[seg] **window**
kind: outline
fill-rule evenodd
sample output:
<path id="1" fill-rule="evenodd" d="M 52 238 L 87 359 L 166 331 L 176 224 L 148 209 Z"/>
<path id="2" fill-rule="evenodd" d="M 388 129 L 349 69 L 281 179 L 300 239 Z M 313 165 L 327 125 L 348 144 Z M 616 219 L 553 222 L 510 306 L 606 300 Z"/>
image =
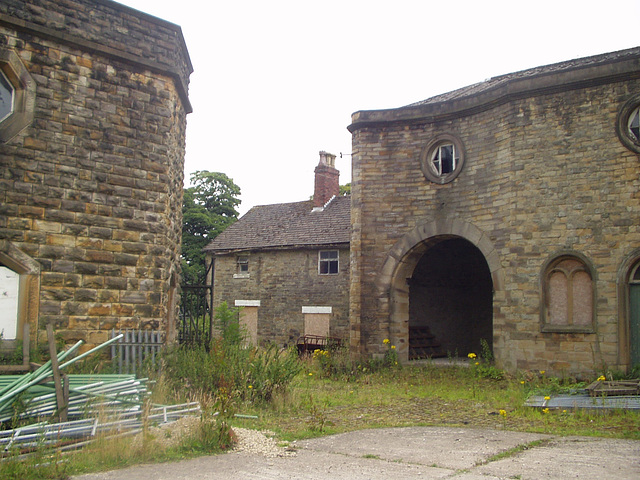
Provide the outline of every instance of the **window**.
<path id="1" fill-rule="evenodd" d="M 439 177 L 454 172 L 457 162 L 455 145 L 451 144 L 444 144 L 436 147 L 432 155 L 431 162 L 431 166 Z"/>
<path id="2" fill-rule="evenodd" d="M 2 70 L 0 70 L 0 123 L 7 118 L 13 113 L 14 105 L 15 89 Z"/>
<path id="3" fill-rule="evenodd" d="M 236 273 L 234 273 L 233 278 L 244 279 L 250 278 L 249 269 L 249 255 L 241 255 L 236 257 Z"/>
<path id="4" fill-rule="evenodd" d="M 435 138 L 422 150 L 420 160 L 423 173 L 427 179 L 435 183 L 442 184 L 448 183 L 454 180 L 459 174 L 462 169 L 464 162 L 464 158 L 462 144 L 460 140 L 453 136 L 448 134 L 442 134 Z"/>
<path id="5" fill-rule="evenodd" d="M 616 127 L 616 132 L 623 145 L 635 153 L 640 153 L 640 95 L 635 95 L 622 107 L 618 115 Z"/>
<path id="6" fill-rule="evenodd" d="M 543 332 L 576 332 L 588 333 L 593 332 L 594 316 L 594 297 L 595 299 L 593 276 L 585 261 L 577 256 L 564 255 L 554 259 L 548 263 L 543 273 L 543 296 L 544 302 L 541 309 L 543 328 Z"/>
<path id="7" fill-rule="evenodd" d="M 35 82 L 30 75 L 15 52 L 0 48 L 0 142 L 7 142 L 31 123 L 34 117 L 35 103 Z"/>
<path id="8" fill-rule="evenodd" d="M 248 273 L 249 269 L 249 258 L 246 256 L 240 256 L 237 258 L 238 272 L 239 273 Z"/>
<path id="9" fill-rule="evenodd" d="M 327 275 L 338 274 L 339 268 L 339 254 L 338 250 L 328 250 L 324 251 L 319 251 L 319 258 L 318 271 L 320 275 Z"/>
<path id="10" fill-rule="evenodd" d="M 636 141 L 640 141 L 640 107 L 636 107 L 632 112 L 629 117 L 628 124 L 628 131 Z"/>

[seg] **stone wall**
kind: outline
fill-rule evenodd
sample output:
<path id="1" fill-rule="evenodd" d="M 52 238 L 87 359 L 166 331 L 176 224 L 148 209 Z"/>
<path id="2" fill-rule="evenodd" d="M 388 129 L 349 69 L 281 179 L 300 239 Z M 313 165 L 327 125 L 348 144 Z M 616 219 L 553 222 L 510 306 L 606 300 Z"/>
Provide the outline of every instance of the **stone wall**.
<path id="1" fill-rule="evenodd" d="M 607 367 L 625 368 L 621 353 L 627 346 L 621 344 L 618 291 L 621 264 L 638 249 L 640 206 L 637 154 L 625 148 L 616 136 L 616 119 L 621 108 L 640 88 L 640 82 L 637 78 L 580 86 L 554 87 L 554 91 L 526 95 L 468 110 L 464 113 L 447 115 L 447 105 L 435 107 L 421 121 L 418 115 L 404 122 L 403 112 L 371 112 L 369 123 L 354 113 L 353 138 L 352 220 L 354 227 L 352 236 L 351 335 L 353 348 L 367 354 L 379 352 L 382 338 L 391 337 L 406 354 L 407 326 L 396 321 L 407 310 L 408 290 L 401 285 L 418 261 L 432 238 L 461 236 L 475 244 L 485 254 L 493 279 L 493 346 L 499 366 L 511 370 L 545 370 L 559 374 L 579 374 Z M 541 329 L 541 275 L 544 264 L 561 251 L 583 256 L 595 268 L 596 320 L 593 333 L 544 333 Z M 454 135 L 464 144 L 465 164 L 456 180 L 441 186 L 427 180 L 421 171 L 420 156 L 425 145 L 442 132 Z"/>
<path id="2" fill-rule="evenodd" d="M 249 275 L 238 274 L 237 256 L 233 254 L 215 256 L 214 304 L 218 305 L 224 300 L 232 308 L 237 300 L 259 300 L 258 315 L 258 341 L 274 342 L 279 345 L 293 345 L 299 336 L 304 335 L 304 316 L 302 312 L 302 306 L 324 306 L 332 307 L 330 327 L 330 335 L 340 338 L 347 342 L 349 335 L 349 249 L 339 249 L 339 275 L 318 275 L 318 250 L 314 249 L 252 251 L 249 255 Z"/>
<path id="3" fill-rule="evenodd" d="M 65 340 L 83 339 L 89 344 L 103 342 L 110 328 L 165 328 L 175 313 L 169 309 L 178 282 L 186 116 L 191 110 L 186 93 L 191 67 L 180 27 L 107 0 L 33 1 L 6 0 L 0 4 L 0 49 L 16 52 L 36 86 L 34 122 L 0 147 L 0 237 L 40 264 L 39 328 L 52 321 Z"/>

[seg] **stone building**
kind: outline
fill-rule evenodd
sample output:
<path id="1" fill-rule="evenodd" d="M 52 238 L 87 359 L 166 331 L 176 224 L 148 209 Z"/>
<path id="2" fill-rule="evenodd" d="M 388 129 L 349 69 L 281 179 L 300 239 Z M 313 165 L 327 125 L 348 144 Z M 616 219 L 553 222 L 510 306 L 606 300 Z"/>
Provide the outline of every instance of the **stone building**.
<path id="1" fill-rule="evenodd" d="M 3 0 L 0 5 L 0 264 L 2 288 L 15 294 L 12 306 L 0 313 L 2 329 L 20 339 L 26 323 L 35 331 L 51 321 L 65 340 L 83 339 L 90 345 L 105 341 L 110 328 L 166 328 L 172 333 L 178 282 L 186 118 L 191 109 L 188 97 L 188 82 L 192 68 L 180 27 L 108 0 L 39 0 Z"/>
<path id="2" fill-rule="evenodd" d="M 347 343 L 349 336 L 349 269 L 350 197 L 339 195 L 339 173 L 335 166 L 335 156 L 321 151 L 320 160 L 315 170 L 314 200 L 254 207 L 217 237 L 205 249 L 209 261 L 214 261 L 214 305 L 218 307 L 224 300 L 231 307 L 240 307 L 240 319 L 253 343 L 273 342 L 282 346 L 294 344 L 304 334 L 337 337 Z"/>
<path id="3" fill-rule="evenodd" d="M 370 354 L 380 352 L 383 338 L 390 338 L 404 360 L 422 357 L 429 348 L 465 358 L 468 352 L 479 353 L 482 338 L 493 349 L 498 366 L 509 370 L 543 370 L 557 374 L 585 374 L 605 368 L 626 369 L 640 362 L 640 192 L 640 134 L 638 130 L 640 98 L 640 47 L 628 50 L 570 61 L 501 76 L 398 109 L 356 112 L 352 117 L 353 150 L 351 266 L 351 342 L 353 351 Z"/>

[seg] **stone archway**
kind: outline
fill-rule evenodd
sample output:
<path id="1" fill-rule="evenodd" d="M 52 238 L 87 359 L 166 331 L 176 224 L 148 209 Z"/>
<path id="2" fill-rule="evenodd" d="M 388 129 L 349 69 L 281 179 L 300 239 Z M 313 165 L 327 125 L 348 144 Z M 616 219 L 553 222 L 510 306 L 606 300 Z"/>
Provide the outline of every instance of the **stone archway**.
<path id="1" fill-rule="evenodd" d="M 399 240 L 390 251 L 378 279 L 377 285 L 380 296 L 389 298 L 389 338 L 398 348 L 399 358 L 403 361 L 409 360 L 409 331 L 411 311 L 410 304 L 411 292 L 410 283 L 417 266 L 430 249 L 442 242 L 454 240 L 466 241 L 485 259 L 488 276 L 486 280 L 491 282 L 493 292 L 501 290 L 504 282 L 498 254 L 488 236 L 476 226 L 463 220 L 455 219 L 452 220 L 433 221 L 415 228 Z M 490 345 L 492 339 L 487 339 Z M 467 352 L 457 352 L 462 354 Z"/>
<path id="2" fill-rule="evenodd" d="M 640 357 L 640 260 L 640 249 L 636 249 L 625 258 L 619 267 L 617 284 L 618 290 L 618 367 L 629 372 L 638 364 Z"/>
<path id="3" fill-rule="evenodd" d="M 483 342 L 491 349 L 493 337 L 493 288 L 490 273 L 486 262 L 481 252 L 470 242 L 460 237 L 433 237 L 434 243 L 424 254 L 416 266 L 411 278 L 407 280 L 409 287 L 409 360 L 426 358 L 466 356 L 469 352 L 482 352 Z"/>

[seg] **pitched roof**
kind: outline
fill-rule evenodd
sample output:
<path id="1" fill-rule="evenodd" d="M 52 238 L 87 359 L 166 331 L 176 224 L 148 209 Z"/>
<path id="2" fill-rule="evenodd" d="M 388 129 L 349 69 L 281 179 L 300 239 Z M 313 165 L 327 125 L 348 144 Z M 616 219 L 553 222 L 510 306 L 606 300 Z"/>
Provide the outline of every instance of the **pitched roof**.
<path id="1" fill-rule="evenodd" d="M 432 97 L 428 99 L 407 105 L 407 107 L 431 104 L 449 101 L 455 99 L 477 94 L 504 84 L 514 80 L 529 78 L 571 70 L 605 64 L 629 58 L 637 58 L 640 53 L 640 47 L 635 47 L 629 49 L 565 61 L 557 63 L 528 69 L 499 76 L 493 77 L 482 82 L 463 87 L 459 89 Z"/>
<path id="2" fill-rule="evenodd" d="M 350 215 L 350 196 L 334 197 L 322 211 L 313 211 L 313 200 L 308 201 L 258 206 L 254 207 L 211 242 L 204 250 L 215 254 L 241 250 L 270 249 L 331 245 L 349 243 L 351 226 Z"/>

